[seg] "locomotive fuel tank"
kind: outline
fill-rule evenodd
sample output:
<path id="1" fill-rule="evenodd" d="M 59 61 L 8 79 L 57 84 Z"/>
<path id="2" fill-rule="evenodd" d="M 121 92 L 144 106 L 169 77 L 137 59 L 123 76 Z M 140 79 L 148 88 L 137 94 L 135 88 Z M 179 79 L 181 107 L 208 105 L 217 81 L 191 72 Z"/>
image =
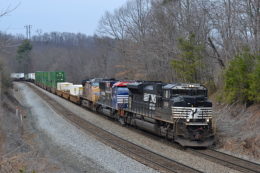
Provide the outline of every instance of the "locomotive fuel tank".
<path id="1" fill-rule="evenodd" d="M 161 135 L 160 131 L 160 127 L 156 124 L 145 121 L 138 119 L 134 119 L 133 122 L 133 124 L 139 128 L 152 133 L 159 135 Z"/>

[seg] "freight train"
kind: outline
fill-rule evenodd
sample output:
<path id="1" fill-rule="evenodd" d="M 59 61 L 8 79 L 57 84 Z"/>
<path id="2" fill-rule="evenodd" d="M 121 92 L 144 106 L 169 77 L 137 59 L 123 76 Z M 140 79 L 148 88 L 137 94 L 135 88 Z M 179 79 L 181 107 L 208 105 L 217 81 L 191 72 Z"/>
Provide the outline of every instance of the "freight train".
<path id="1" fill-rule="evenodd" d="M 34 83 L 38 86 L 46 90 L 64 98 L 72 102 L 102 114 L 117 120 L 123 125 L 130 125 L 176 142 L 185 147 L 206 147 L 211 146 L 214 142 L 215 133 L 212 112 L 212 104 L 208 99 L 207 88 L 200 84 L 172 83 L 165 83 L 157 81 L 138 81 L 107 79 L 98 78 L 83 80 L 81 85 L 75 85 L 66 81 L 65 72 L 35 72 L 35 79 Z"/>

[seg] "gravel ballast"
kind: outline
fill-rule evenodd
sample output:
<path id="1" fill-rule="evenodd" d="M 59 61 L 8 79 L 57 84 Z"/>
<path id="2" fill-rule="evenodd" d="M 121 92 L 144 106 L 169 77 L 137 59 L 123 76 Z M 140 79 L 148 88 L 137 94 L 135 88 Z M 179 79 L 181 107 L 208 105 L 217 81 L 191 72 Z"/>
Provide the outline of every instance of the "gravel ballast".
<path id="1" fill-rule="evenodd" d="M 73 166 L 79 166 L 82 172 L 135 172 L 139 173 L 145 172 L 152 173 L 157 171 L 142 164 L 132 159 L 109 147 L 98 141 L 93 137 L 83 132 L 79 129 L 69 123 L 65 120 L 59 115 L 46 103 L 37 95 L 25 84 L 21 83 L 15 83 L 15 87 L 19 89 L 24 98 L 24 105 L 31 107 L 32 115 L 36 116 L 35 117 L 36 123 L 37 128 L 47 135 L 46 139 L 51 141 L 45 141 L 57 146 L 59 151 L 58 152 L 56 148 L 53 154 L 57 154 L 57 157 L 61 159 L 71 159 L 68 161 L 63 161 L 69 163 Z"/>
<path id="2" fill-rule="evenodd" d="M 161 154 L 165 156 L 173 159 L 179 162 L 190 166 L 203 172 L 217 173 L 221 172 L 225 173 L 232 172 L 239 172 L 207 160 L 203 158 L 198 157 L 188 153 L 174 148 L 160 142 L 147 137 L 132 130 L 130 130 L 110 120 L 91 112 L 72 103 L 68 101 L 41 89 L 43 91 L 64 106 L 70 109 L 74 113 L 88 121 L 114 134 L 134 143 Z"/>

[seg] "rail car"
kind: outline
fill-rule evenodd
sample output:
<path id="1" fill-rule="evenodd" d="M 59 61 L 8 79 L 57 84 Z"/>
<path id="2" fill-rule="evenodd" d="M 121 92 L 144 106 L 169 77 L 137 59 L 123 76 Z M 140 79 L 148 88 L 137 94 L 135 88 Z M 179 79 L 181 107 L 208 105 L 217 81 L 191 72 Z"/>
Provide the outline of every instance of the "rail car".
<path id="1" fill-rule="evenodd" d="M 105 79 L 99 78 L 83 80 L 82 84 L 76 85 L 65 81 L 65 72 L 36 72 L 35 84 L 42 88 L 74 103 L 92 110 L 117 120 L 123 125 L 130 125 L 176 142 L 183 146 L 190 147 L 206 147 L 211 146 L 214 142 L 215 131 L 213 127 L 212 104 L 207 98 L 207 88 L 200 84 L 170 83 L 166 83 L 155 81 L 126 81 L 111 79 Z"/>
<path id="2" fill-rule="evenodd" d="M 24 80 L 30 82 L 34 83 L 35 79 L 35 73 L 27 73 L 29 74 L 25 74 Z"/>
<path id="3" fill-rule="evenodd" d="M 12 73 L 11 72 L 10 77 L 13 81 L 24 81 L 25 79 L 25 74 L 23 73 Z"/>

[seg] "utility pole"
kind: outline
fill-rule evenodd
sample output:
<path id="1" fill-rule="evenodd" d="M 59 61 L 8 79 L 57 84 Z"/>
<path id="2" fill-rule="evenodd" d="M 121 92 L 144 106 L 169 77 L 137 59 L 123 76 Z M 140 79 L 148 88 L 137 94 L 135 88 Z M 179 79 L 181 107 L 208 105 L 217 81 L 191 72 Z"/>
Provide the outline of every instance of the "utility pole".
<path id="1" fill-rule="evenodd" d="M 29 39 L 31 38 L 31 33 L 32 25 L 26 25 L 24 26 L 26 29 L 26 38 Z"/>
<path id="2" fill-rule="evenodd" d="M 29 39 L 31 39 L 31 33 L 32 25 L 29 25 Z"/>
<path id="3" fill-rule="evenodd" d="M 26 26 L 28 25 L 24 26 L 26 30 L 26 38 L 28 38 L 28 26 Z"/>

